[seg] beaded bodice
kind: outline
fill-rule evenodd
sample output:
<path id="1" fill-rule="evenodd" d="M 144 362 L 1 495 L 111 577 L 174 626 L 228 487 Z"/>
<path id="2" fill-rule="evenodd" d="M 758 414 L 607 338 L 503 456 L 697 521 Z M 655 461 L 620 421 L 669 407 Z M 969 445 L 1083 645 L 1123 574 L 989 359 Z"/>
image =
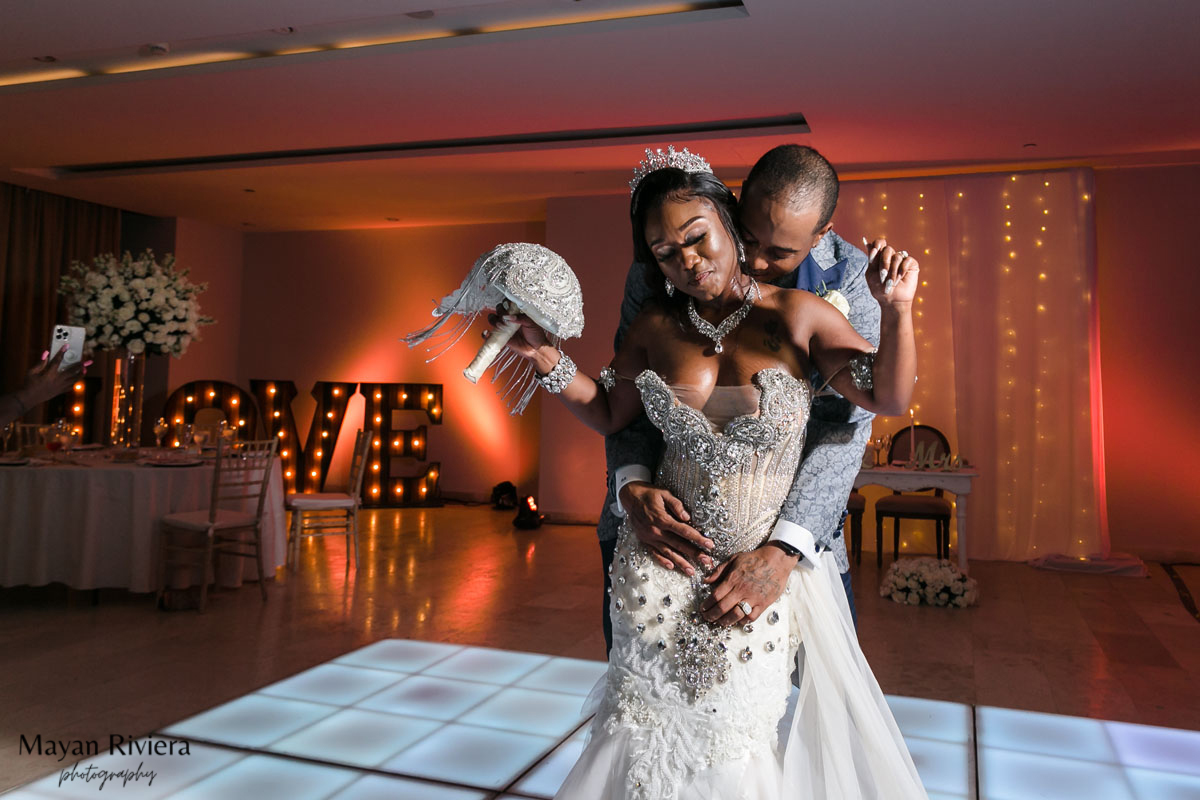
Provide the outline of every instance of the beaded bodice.
<path id="1" fill-rule="evenodd" d="M 733 417 L 718 431 L 701 411 L 680 401 L 670 386 L 656 373 L 646 369 L 635 379 L 649 418 L 664 436 L 664 453 L 658 468 L 656 484 L 671 491 L 688 508 L 692 526 L 714 541 L 713 555 L 717 562 L 758 546 L 767 538 L 791 487 L 801 456 L 811 400 L 809 383 L 797 379 L 778 367 L 758 371 L 752 379 L 759 392 L 758 413 Z"/>

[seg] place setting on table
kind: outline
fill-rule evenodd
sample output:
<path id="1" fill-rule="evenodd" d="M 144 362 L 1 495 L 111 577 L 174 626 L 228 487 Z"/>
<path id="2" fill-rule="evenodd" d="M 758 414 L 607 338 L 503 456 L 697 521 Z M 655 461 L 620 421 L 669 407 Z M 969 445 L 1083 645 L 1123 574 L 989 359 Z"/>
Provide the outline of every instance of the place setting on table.
<path id="1" fill-rule="evenodd" d="M 154 447 L 79 444 L 79 431 L 64 423 L 5 429 L 0 456 L 0 586 L 63 584 L 76 589 L 123 588 L 139 593 L 159 590 L 156 562 L 159 522 L 169 514 L 209 508 L 219 441 L 225 458 L 238 455 L 240 443 L 230 426 L 196 426 L 159 419 L 154 428 Z M 269 575 L 285 560 L 286 530 L 281 473 L 276 461 L 271 468 L 263 514 L 264 564 Z M 221 569 L 217 582 L 226 587 L 238 586 L 249 571 L 239 563 Z"/>
<path id="2" fill-rule="evenodd" d="M 177 424 L 173 427 L 160 417 L 154 428 L 156 445 L 152 447 L 132 447 L 79 442 L 82 430 L 61 419 L 51 424 L 37 425 L 13 423 L 4 428 L 0 442 L 0 467 L 138 467 L 183 468 L 209 466 L 216 453 L 215 438 L 223 438 L 230 446 L 235 440 L 236 431 L 223 424 L 213 429 L 205 428 L 194 429 L 192 424 Z M 27 432 L 23 428 L 36 429 Z"/>

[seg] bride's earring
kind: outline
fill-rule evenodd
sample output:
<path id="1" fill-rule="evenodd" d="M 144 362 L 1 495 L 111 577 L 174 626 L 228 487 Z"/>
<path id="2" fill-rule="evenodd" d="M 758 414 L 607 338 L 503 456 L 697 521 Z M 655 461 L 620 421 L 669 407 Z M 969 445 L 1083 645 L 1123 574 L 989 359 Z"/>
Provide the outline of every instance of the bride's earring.
<path id="1" fill-rule="evenodd" d="M 672 297 L 675 291 L 675 287 L 670 280 L 665 280 L 665 290 L 668 297 Z"/>

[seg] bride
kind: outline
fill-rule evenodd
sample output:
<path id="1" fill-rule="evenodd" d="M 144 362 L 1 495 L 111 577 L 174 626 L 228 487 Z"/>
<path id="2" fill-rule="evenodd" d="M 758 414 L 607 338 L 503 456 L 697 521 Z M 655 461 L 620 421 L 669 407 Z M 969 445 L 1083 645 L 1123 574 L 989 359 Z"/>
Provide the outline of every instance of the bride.
<path id="1" fill-rule="evenodd" d="M 768 539 L 799 462 L 813 392 L 808 377 L 814 370 L 848 400 L 877 413 L 895 416 L 907 408 L 916 374 L 911 308 L 918 282 L 918 262 L 880 241 L 873 247 L 867 282 L 882 308 L 880 345 L 876 354 L 834 306 L 810 293 L 759 284 L 741 270 L 742 246 L 733 220 L 736 200 L 710 172 L 668 167 L 641 176 L 631 201 L 634 250 L 657 294 L 633 323 L 612 363 L 596 382 L 586 376 L 526 317 L 508 347 L 531 362 L 544 386 L 559 397 L 582 422 L 604 434 L 622 429 L 644 411 L 663 435 L 665 448 L 655 481 L 684 502 L 694 526 L 712 540 L 712 569 L 699 564 L 696 577 L 659 567 L 626 526 L 620 532 L 612 574 L 614 638 L 607 675 L 595 692 L 598 706 L 588 744 L 557 797 L 585 800 L 670 798 L 715 800 L 923 798 L 927 797 L 889 709 L 857 643 L 832 554 L 797 564 L 780 599 L 748 621 L 755 610 L 741 597 L 707 603 L 713 568 Z M 799 696 L 789 705 L 793 671 L 798 673 Z"/>

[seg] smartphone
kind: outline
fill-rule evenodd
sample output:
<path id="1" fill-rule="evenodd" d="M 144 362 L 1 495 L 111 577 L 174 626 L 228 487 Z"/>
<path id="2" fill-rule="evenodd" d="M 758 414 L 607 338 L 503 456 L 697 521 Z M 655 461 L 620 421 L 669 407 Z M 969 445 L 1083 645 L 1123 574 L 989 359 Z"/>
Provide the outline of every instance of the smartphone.
<path id="1" fill-rule="evenodd" d="M 86 337 L 86 331 L 83 327 L 60 325 L 56 325 L 53 332 L 51 344 L 49 348 L 49 358 L 53 358 L 66 344 L 67 348 L 58 370 L 62 371 L 79 363 L 83 355 L 83 349 Z"/>

